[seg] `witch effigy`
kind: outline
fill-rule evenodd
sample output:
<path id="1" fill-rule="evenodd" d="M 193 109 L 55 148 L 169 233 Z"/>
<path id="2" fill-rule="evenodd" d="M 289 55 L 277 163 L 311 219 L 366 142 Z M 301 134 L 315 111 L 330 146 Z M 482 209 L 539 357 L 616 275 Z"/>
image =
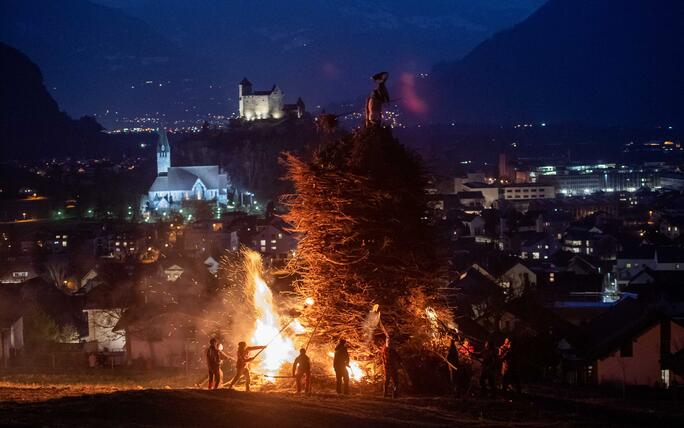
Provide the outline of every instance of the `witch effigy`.
<path id="1" fill-rule="evenodd" d="M 366 100 L 365 113 L 365 127 L 380 126 L 382 121 L 382 106 L 390 101 L 389 94 L 384 83 L 388 80 L 389 72 L 381 72 L 372 76 L 372 80 L 377 84 Z"/>

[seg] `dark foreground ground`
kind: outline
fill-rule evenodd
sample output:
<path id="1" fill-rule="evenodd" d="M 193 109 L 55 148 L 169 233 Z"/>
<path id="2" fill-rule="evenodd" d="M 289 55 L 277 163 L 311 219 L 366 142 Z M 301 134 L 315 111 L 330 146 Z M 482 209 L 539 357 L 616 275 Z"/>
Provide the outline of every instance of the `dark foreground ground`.
<path id="1" fill-rule="evenodd" d="M 221 390 L 212 392 L 195 389 L 163 389 L 121 390 L 105 387 L 86 387 L 64 386 L 40 387 L 0 385 L 0 426 L 70 426 L 118 427 L 123 426 L 154 427 L 198 426 L 209 427 L 339 427 L 474 426 L 480 427 L 497 426 L 564 427 L 575 426 L 597 427 L 614 426 L 684 426 L 684 418 L 680 415 L 627 405 L 617 406 L 538 396 L 528 396 L 515 399 L 473 399 L 464 402 L 440 397 L 403 398 L 391 400 L 369 395 L 342 397 L 325 393 L 307 397 L 281 392 L 264 393 Z"/>

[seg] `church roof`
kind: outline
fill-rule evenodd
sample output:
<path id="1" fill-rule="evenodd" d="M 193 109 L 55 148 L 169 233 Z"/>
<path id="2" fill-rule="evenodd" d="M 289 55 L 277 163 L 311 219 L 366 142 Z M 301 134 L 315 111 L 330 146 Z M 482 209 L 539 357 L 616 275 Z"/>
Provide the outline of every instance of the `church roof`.
<path id="1" fill-rule="evenodd" d="M 251 86 L 252 84 L 246 77 L 245 78 L 244 77 L 240 83 L 242 85 L 249 85 Z"/>
<path id="2" fill-rule="evenodd" d="M 168 183 L 168 177 L 166 176 L 157 176 L 155 180 L 150 188 L 150 191 L 167 191 L 169 190 Z"/>
<path id="3" fill-rule="evenodd" d="M 167 176 L 157 176 L 149 191 L 176 191 L 191 190 L 193 186 L 198 179 L 209 189 L 223 189 L 228 186 L 227 174 L 219 174 L 219 169 L 217 165 L 209 166 L 195 166 L 171 167 L 168 169 Z"/>

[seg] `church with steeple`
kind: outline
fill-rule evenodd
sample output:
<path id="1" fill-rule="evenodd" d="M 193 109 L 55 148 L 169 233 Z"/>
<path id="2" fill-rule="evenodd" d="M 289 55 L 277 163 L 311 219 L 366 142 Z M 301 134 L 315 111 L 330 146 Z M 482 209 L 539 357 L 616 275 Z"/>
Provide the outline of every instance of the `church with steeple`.
<path id="1" fill-rule="evenodd" d="M 221 173 L 219 165 L 201 166 L 171 166 L 171 149 L 165 129 L 160 128 L 156 151 L 157 169 L 157 176 L 148 191 L 146 199 L 143 203 L 143 211 L 177 211 L 184 200 L 195 200 L 214 201 L 219 204 L 226 204 L 230 183 L 227 173 Z"/>

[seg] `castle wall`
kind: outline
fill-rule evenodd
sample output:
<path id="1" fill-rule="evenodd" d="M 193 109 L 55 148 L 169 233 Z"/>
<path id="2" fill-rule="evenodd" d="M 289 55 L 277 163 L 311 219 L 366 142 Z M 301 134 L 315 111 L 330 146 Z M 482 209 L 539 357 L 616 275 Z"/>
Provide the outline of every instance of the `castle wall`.
<path id="1" fill-rule="evenodd" d="M 271 118 L 271 109 L 269 97 L 268 95 L 250 95 L 242 97 L 243 108 L 242 115 L 246 120 L 262 119 Z"/>
<path id="2" fill-rule="evenodd" d="M 283 93 L 278 91 L 279 92 L 274 92 L 270 95 L 269 100 L 269 112 L 270 116 L 276 119 L 282 118 L 284 114 L 283 111 Z"/>

